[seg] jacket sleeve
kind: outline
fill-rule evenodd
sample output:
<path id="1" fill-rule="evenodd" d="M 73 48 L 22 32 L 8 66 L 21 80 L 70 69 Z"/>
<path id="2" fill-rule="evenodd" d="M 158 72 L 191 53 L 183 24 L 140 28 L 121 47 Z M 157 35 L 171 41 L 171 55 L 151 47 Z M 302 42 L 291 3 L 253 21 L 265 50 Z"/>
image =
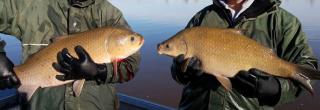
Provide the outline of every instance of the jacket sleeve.
<path id="1" fill-rule="evenodd" d="M 314 56 L 312 50 L 308 44 L 308 42 L 307 38 L 305 34 L 302 30 L 301 24 L 296 17 L 287 12 L 285 12 L 282 16 L 281 31 L 283 35 L 282 36 L 281 40 L 279 40 L 277 50 L 278 56 L 287 61 L 295 63 L 295 64 L 309 66 L 313 68 L 317 69 L 318 65 L 317 64 L 317 60 Z M 278 78 L 280 82 L 281 86 L 281 95 L 278 104 L 281 104 L 286 103 L 293 100 L 298 96 L 300 95 L 302 90 L 300 86 L 297 84 L 288 79 Z"/>
<path id="2" fill-rule="evenodd" d="M 16 0 L 1 0 L 0 3 L 0 33 L 7 34 L 19 37 L 20 35 L 20 30 L 18 26 L 17 25 L 16 20 L 16 16 L 18 13 L 18 7 L 21 7 L 23 3 L 21 1 L 21 4 L 18 4 Z M 0 52 L 4 52 L 4 49 L 5 43 L 0 37 Z"/>
<path id="3" fill-rule="evenodd" d="M 137 73 L 140 62 L 140 53 L 138 50 L 138 52 L 121 61 L 118 62 L 117 69 L 118 67 L 117 73 L 114 73 L 113 66 L 112 64 L 106 64 L 107 66 L 108 71 L 107 72 L 107 83 L 118 83 L 127 82 L 133 78 L 136 74 Z M 108 3 L 109 5 L 109 7 L 107 7 L 107 12 L 108 14 L 106 16 L 107 25 L 109 26 L 124 27 L 128 29 L 131 29 L 121 12 L 120 10 Z"/>

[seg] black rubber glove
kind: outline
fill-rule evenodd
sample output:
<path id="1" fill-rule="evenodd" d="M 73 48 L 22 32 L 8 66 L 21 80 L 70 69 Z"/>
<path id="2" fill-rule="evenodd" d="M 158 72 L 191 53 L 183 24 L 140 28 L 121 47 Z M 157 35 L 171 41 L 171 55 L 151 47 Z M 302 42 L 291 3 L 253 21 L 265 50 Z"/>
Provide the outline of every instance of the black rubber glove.
<path id="1" fill-rule="evenodd" d="M 172 67 L 171 68 L 172 77 L 179 81 L 180 82 L 184 84 L 188 83 L 188 82 L 194 78 L 201 76 L 204 73 L 201 68 L 201 61 L 194 57 L 190 58 L 190 60 L 188 64 L 186 72 L 184 72 L 182 71 L 182 67 L 187 59 L 185 61 L 185 56 L 183 55 L 179 55 L 178 57 L 174 58 Z"/>
<path id="2" fill-rule="evenodd" d="M 58 63 L 53 63 L 53 66 L 55 70 L 64 74 L 65 75 L 57 75 L 56 78 L 63 81 L 68 80 L 84 79 L 89 80 L 95 80 L 99 82 L 105 82 L 105 81 L 107 77 L 107 68 L 105 64 L 96 64 L 85 50 L 80 46 L 76 46 L 75 49 L 76 54 L 77 54 L 79 59 L 75 58 L 76 57 L 71 56 L 67 49 L 65 48 L 60 52 L 57 55 L 57 59 Z"/>
<path id="3" fill-rule="evenodd" d="M 9 60 L 4 52 L 0 52 L 0 90 L 10 88 L 14 88 L 15 86 L 15 88 L 19 87 L 21 83 L 20 82 L 20 81 L 16 76 L 13 70 L 14 64 Z"/>
<path id="4" fill-rule="evenodd" d="M 280 82 L 274 77 L 264 72 L 257 69 L 251 69 L 248 71 L 241 71 L 233 78 L 231 78 L 232 85 L 235 90 L 247 97 L 257 97 L 260 103 L 260 105 L 267 105 L 274 106 L 279 101 L 281 93 L 280 84 Z"/>

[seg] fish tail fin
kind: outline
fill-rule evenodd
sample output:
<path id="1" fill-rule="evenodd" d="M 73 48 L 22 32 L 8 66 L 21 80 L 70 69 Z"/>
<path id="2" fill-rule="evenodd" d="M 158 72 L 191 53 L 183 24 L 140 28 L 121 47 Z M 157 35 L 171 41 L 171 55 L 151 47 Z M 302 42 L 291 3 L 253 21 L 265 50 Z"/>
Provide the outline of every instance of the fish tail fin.
<path id="1" fill-rule="evenodd" d="M 80 96 L 83 86 L 85 82 L 85 79 L 80 79 L 82 80 L 78 80 L 74 81 L 73 85 L 73 89 L 72 87 L 75 96 L 78 97 Z"/>
<path id="2" fill-rule="evenodd" d="M 298 74 L 293 74 L 295 75 L 291 76 L 292 79 L 300 83 L 304 89 L 305 88 L 308 92 L 309 91 L 311 95 L 314 95 L 314 90 L 310 82 L 312 81 L 306 76 L 300 73 L 296 73 Z"/>
<path id="3" fill-rule="evenodd" d="M 296 65 L 297 71 L 297 73 L 303 74 L 305 76 L 311 79 L 315 79 L 319 80 L 320 78 L 320 71 L 316 69 L 306 66 Z"/>

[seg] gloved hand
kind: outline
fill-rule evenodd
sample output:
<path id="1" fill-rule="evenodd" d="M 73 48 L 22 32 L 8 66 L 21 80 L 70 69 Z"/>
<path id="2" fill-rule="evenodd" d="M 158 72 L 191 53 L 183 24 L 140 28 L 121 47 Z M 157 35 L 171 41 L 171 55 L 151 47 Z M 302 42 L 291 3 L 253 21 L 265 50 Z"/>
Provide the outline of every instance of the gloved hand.
<path id="1" fill-rule="evenodd" d="M 178 57 L 174 58 L 172 67 L 171 68 L 172 75 L 174 78 L 177 77 L 179 81 L 180 82 L 184 84 L 188 82 L 194 78 L 201 76 L 204 73 L 202 69 L 201 68 L 201 61 L 198 59 L 194 57 L 190 58 L 190 60 L 187 66 L 187 68 L 186 72 L 184 72 L 182 71 L 182 67 L 184 64 L 185 60 L 185 56 L 183 55 L 179 55 Z"/>
<path id="2" fill-rule="evenodd" d="M 253 68 L 248 71 L 241 71 L 233 78 L 231 78 L 232 85 L 235 90 L 247 97 L 255 97 L 259 99 L 260 105 L 268 105 L 272 106 L 276 104 L 279 100 L 281 94 L 280 83 L 276 78 L 262 71 Z"/>
<path id="3" fill-rule="evenodd" d="M 53 63 L 53 66 L 55 70 L 64 74 L 65 75 L 57 75 L 56 78 L 63 81 L 68 80 L 84 79 L 89 80 L 95 80 L 99 82 L 103 82 L 106 80 L 107 76 L 107 69 L 106 65 L 102 64 L 96 64 L 85 50 L 80 46 L 76 46 L 75 49 L 76 54 L 77 54 L 79 59 L 75 58 L 76 57 L 71 56 L 67 49 L 65 48 L 60 52 L 57 55 L 57 59 L 58 63 Z"/>
<path id="4" fill-rule="evenodd" d="M 16 76 L 13 70 L 14 64 L 9 60 L 4 52 L 0 52 L 0 90 L 10 88 L 17 87 L 21 85 L 20 81 Z"/>

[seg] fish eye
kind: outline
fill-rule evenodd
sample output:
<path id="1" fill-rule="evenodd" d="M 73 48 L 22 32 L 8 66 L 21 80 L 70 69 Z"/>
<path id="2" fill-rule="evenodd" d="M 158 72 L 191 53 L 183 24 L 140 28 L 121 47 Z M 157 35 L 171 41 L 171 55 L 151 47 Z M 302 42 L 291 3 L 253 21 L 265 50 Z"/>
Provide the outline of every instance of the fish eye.
<path id="1" fill-rule="evenodd" d="M 166 48 L 170 48 L 169 44 L 166 44 L 165 48 L 166 46 Z"/>
<path id="2" fill-rule="evenodd" d="M 132 42 L 136 39 L 132 36 L 130 39 Z"/>

